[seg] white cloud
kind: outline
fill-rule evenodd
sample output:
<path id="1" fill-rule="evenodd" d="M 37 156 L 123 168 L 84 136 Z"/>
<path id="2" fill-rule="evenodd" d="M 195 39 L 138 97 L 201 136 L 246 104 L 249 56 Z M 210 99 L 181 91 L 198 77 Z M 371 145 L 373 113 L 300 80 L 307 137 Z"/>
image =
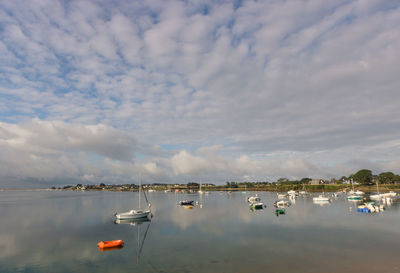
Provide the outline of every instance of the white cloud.
<path id="1" fill-rule="evenodd" d="M 0 72 L 0 118 L 3 126 L 33 134 L 30 138 L 18 137 L 15 141 L 28 141 L 27 151 L 34 151 L 35 160 L 49 160 L 48 153 L 69 154 L 73 151 L 82 152 L 82 161 L 89 154 L 108 158 L 121 167 L 119 174 L 128 176 L 127 165 L 137 148 L 147 157 L 141 160 L 154 179 L 172 179 L 175 175 L 182 179 L 208 172 L 207 179 L 250 176 L 282 176 L 341 175 L 348 170 L 345 164 L 355 158 L 364 158 L 379 170 L 395 166 L 389 164 L 399 156 L 398 146 L 387 150 L 384 146 L 399 139 L 399 99 L 400 23 L 400 5 L 389 1 L 245 1 L 236 7 L 231 2 L 182 2 L 168 1 L 123 2 L 91 1 L 3 1 L 0 5 Z M 84 172 L 85 163 L 70 163 L 82 176 L 101 178 L 104 173 Z M 39 141 L 41 137 L 53 133 L 45 129 L 49 121 L 60 140 Z M 36 173 L 54 177 L 54 169 L 45 170 L 38 166 Z M 135 148 L 135 142 L 128 137 L 118 138 L 121 132 L 135 137 L 141 146 Z M 6 146 L 10 154 L 16 153 L 17 146 Z M 28 128 L 21 122 L 37 118 Z M 112 145 L 106 142 L 115 135 L 117 143 Z M 211 152 L 202 147 L 219 147 Z M 285 153 L 297 155 L 290 160 Z M 101 162 L 101 169 L 109 163 Z M 168 147 L 157 150 L 150 147 Z M 82 128 L 81 134 L 75 128 Z"/>

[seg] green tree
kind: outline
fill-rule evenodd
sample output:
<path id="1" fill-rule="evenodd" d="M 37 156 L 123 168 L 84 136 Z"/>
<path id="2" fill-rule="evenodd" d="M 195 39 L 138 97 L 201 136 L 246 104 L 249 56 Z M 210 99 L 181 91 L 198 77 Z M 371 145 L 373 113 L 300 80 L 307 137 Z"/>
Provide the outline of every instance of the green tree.
<path id="1" fill-rule="evenodd" d="M 342 182 L 346 181 L 349 179 L 345 176 L 342 176 L 339 180 Z"/>
<path id="2" fill-rule="evenodd" d="M 394 183 L 396 176 L 394 173 L 390 172 L 383 172 L 378 175 L 378 179 L 379 183 L 384 184 Z"/>
<path id="3" fill-rule="evenodd" d="M 188 184 L 187 182 L 187 187 L 191 189 L 195 189 L 199 188 L 199 184 L 194 182 L 189 182 Z"/>
<path id="4" fill-rule="evenodd" d="M 302 178 L 300 181 L 301 184 L 307 184 L 313 179 L 309 178 Z"/>
<path id="5" fill-rule="evenodd" d="M 352 176 L 353 180 L 361 184 L 367 185 L 372 183 L 372 177 L 373 179 L 372 171 L 367 169 L 364 169 L 360 170 Z"/>
<path id="6" fill-rule="evenodd" d="M 282 183 L 290 181 L 286 178 L 279 178 L 277 181 L 277 183 Z"/>

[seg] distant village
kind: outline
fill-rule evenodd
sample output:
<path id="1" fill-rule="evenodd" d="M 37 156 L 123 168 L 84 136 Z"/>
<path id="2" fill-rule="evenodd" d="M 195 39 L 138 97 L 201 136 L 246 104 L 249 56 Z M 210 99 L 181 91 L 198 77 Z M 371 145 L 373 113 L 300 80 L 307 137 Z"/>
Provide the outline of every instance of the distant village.
<path id="1" fill-rule="evenodd" d="M 370 170 L 364 169 L 348 176 L 344 176 L 339 179 L 321 179 L 303 178 L 299 180 L 290 180 L 286 178 L 280 178 L 274 182 L 241 182 L 231 181 L 227 182 L 223 185 L 217 185 L 210 183 L 189 182 L 185 184 L 175 184 L 161 183 L 145 184 L 141 187 L 146 191 L 163 191 L 186 192 L 194 192 L 202 189 L 208 191 L 228 191 L 245 190 L 245 189 L 257 191 L 283 191 L 289 189 L 304 189 L 306 186 L 308 191 L 319 191 L 323 190 L 330 191 L 346 189 L 356 186 L 367 191 L 373 191 L 376 184 L 384 185 L 389 189 L 400 189 L 400 176 L 391 172 L 384 172 L 374 176 Z M 53 190 L 72 190 L 89 191 L 93 190 L 98 191 L 138 191 L 139 186 L 135 184 L 124 184 L 116 185 L 112 184 L 108 185 L 103 183 L 96 185 L 90 184 L 84 185 L 80 184 L 61 187 L 52 187 Z"/>

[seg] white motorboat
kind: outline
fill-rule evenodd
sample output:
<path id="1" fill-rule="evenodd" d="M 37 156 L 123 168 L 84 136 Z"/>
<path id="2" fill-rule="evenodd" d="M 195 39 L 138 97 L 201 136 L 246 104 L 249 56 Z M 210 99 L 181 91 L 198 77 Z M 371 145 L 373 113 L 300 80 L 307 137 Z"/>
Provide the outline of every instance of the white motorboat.
<path id="1" fill-rule="evenodd" d="M 330 198 L 326 196 L 321 194 L 322 195 L 320 195 L 317 197 L 313 197 L 313 201 L 322 202 L 329 202 L 330 200 Z"/>
<path id="2" fill-rule="evenodd" d="M 356 195 L 362 195 L 366 194 L 362 191 L 358 190 L 353 193 Z"/>
<path id="3" fill-rule="evenodd" d="M 151 212 L 150 209 L 146 210 L 142 210 L 141 207 L 141 195 L 142 189 L 141 182 L 141 178 L 140 176 L 139 183 L 139 208 L 137 209 L 133 209 L 127 212 L 117 213 L 115 214 L 116 218 L 120 220 L 135 219 L 147 218 L 150 217 Z M 145 193 L 145 191 L 143 191 L 148 207 L 149 209 L 151 205 L 148 201 Z"/>

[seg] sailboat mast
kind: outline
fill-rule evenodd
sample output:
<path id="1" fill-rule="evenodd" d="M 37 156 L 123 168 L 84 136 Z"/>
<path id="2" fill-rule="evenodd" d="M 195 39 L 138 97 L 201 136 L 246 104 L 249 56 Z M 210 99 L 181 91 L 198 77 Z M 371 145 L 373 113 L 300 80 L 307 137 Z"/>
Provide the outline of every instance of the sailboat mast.
<path id="1" fill-rule="evenodd" d="M 141 173 L 140 171 L 139 178 L 139 209 L 141 209 Z"/>

